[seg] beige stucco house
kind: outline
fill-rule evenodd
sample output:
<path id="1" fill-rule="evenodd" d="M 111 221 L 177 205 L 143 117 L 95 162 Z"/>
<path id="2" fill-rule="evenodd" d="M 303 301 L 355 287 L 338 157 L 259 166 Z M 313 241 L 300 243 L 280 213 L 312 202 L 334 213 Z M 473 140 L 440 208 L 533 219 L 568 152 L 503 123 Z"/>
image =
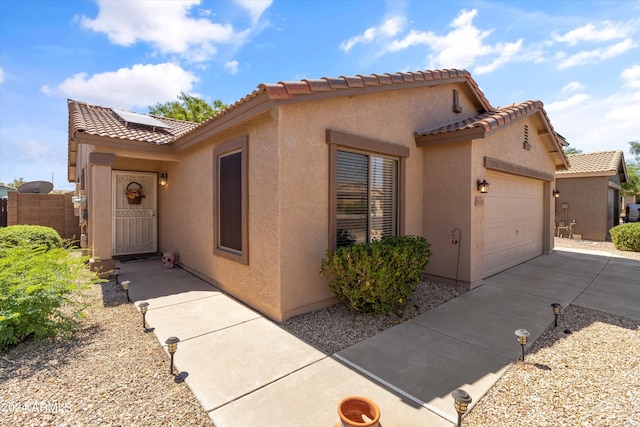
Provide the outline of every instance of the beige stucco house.
<path id="1" fill-rule="evenodd" d="M 627 182 L 627 175 L 623 152 L 618 150 L 605 151 L 567 155 L 571 167 L 556 172 L 556 182 L 557 188 L 560 193 L 556 203 L 556 225 L 570 224 L 575 221 L 572 232 L 579 235 L 584 239 L 599 241 L 611 240 L 609 229 L 619 224 L 619 217 L 624 208 L 621 204 L 620 192 L 622 183 Z"/>
<path id="2" fill-rule="evenodd" d="M 330 78 L 260 85 L 255 91 L 200 125 L 156 117 L 139 116 L 69 100 L 69 179 L 77 184 L 87 247 L 107 265 L 116 256 L 161 251 L 177 251 L 180 265 L 277 321 L 334 303 L 318 267 L 328 249 L 391 234 L 424 235 L 432 245 L 433 255 L 427 274 L 475 288 L 484 278 L 531 258 L 553 251 L 555 172 L 569 166 L 561 146 L 565 143 L 555 132 L 540 101 L 529 101 L 499 109 L 493 108 L 469 73 L 460 69 Z M 141 189 L 145 197 L 137 198 L 126 190 Z M 489 183 L 488 192 L 481 192 L 481 182 Z"/>

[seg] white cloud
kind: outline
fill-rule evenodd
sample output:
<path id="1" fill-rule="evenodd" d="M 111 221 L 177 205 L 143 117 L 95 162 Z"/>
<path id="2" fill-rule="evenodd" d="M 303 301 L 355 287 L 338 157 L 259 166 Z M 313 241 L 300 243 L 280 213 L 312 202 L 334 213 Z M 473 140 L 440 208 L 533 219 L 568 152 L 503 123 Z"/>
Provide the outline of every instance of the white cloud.
<path id="1" fill-rule="evenodd" d="M 478 62 L 482 58 L 494 58 L 488 64 L 477 66 L 474 70 L 477 75 L 493 71 L 506 63 L 511 61 L 519 55 L 522 49 L 523 39 L 513 42 L 501 42 L 494 45 L 486 44 L 485 40 L 492 34 L 493 30 L 482 30 L 476 27 L 472 22 L 479 12 L 475 9 L 472 10 L 462 10 L 449 26 L 453 28 L 450 32 L 441 36 L 429 31 L 422 31 L 412 30 L 403 38 L 391 41 L 385 49 L 389 52 L 394 52 L 415 46 L 426 45 L 430 50 L 427 67 L 431 69 L 436 68 L 469 68 Z"/>
<path id="2" fill-rule="evenodd" d="M 378 26 L 371 27 L 365 30 L 362 34 L 355 36 L 344 42 L 339 46 L 346 52 L 350 51 L 356 44 L 364 44 L 388 39 L 388 38 L 393 37 L 400 33 L 406 25 L 406 18 L 400 15 L 396 15 L 386 19 L 383 23 Z"/>
<path id="3" fill-rule="evenodd" d="M 32 139 L 20 141 L 20 149 L 17 154 L 22 158 L 27 159 L 33 159 L 40 158 L 45 154 L 49 152 L 51 147 L 46 144 Z"/>
<path id="4" fill-rule="evenodd" d="M 195 75 L 172 63 L 165 63 L 154 65 L 146 65 L 138 64 L 130 68 L 121 68 L 116 71 L 97 74 L 89 76 L 85 73 L 79 73 L 67 79 L 52 89 L 47 86 L 41 87 L 44 93 L 50 95 L 59 95 L 90 103 L 121 109 L 132 109 L 136 107 L 146 107 L 155 103 L 173 100 L 180 91 L 190 92 L 194 83 L 199 80 Z"/>
<path id="5" fill-rule="evenodd" d="M 237 60 L 232 60 L 234 61 L 230 61 L 224 64 L 225 69 L 226 69 L 232 74 L 237 74 L 238 70 L 238 66 L 239 64 Z"/>
<path id="6" fill-rule="evenodd" d="M 610 21 L 605 21 L 598 25 L 590 23 L 570 31 L 563 35 L 552 34 L 552 38 L 557 41 L 566 43 L 570 46 L 573 46 L 580 42 L 597 42 L 610 41 L 616 39 L 622 39 L 633 33 L 639 22 L 619 23 L 613 23 Z"/>
<path id="7" fill-rule="evenodd" d="M 622 71 L 621 75 L 625 82 L 624 86 L 633 88 L 640 89 L 640 65 L 635 65 Z"/>
<path id="8" fill-rule="evenodd" d="M 547 112 L 554 113 L 563 113 L 566 111 L 581 105 L 590 99 L 590 96 L 586 94 L 576 94 L 567 99 L 547 104 L 546 103 L 544 107 Z"/>
<path id="9" fill-rule="evenodd" d="M 500 56 L 489 64 L 484 66 L 479 66 L 475 67 L 474 72 L 477 74 L 483 74 L 494 71 L 504 64 L 510 62 L 521 50 L 523 40 L 521 39 L 514 43 L 498 43 L 493 50 Z"/>
<path id="10" fill-rule="evenodd" d="M 268 7 L 272 4 L 272 0 L 234 0 L 237 4 L 244 8 L 250 15 L 253 23 L 258 22 L 261 16 Z"/>
<path id="11" fill-rule="evenodd" d="M 112 43 L 124 46 L 130 46 L 138 42 L 150 43 L 156 50 L 164 54 L 178 54 L 192 61 L 205 61 L 217 53 L 217 44 L 241 44 L 249 34 L 249 29 L 237 33 L 230 24 L 215 23 L 207 18 L 194 18 L 188 15 L 193 6 L 200 4 L 200 0 L 162 1 L 153 0 L 141 1 L 120 1 L 98 0 L 99 10 L 98 16 L 93 20 L 85 16 L 76 17 L 82 26 L 93 31 L 105 33 Z M 260 8 L 254 8 L 252 14 L 256 14 Z M 259 2 L 260 7 L 264 7 L 266 2 Z"/>
<path id="12" fill-rule="evenodd" d="M 2 67 L 0 67 L 0 84 L 4 83 L 4 72 Z"/>
<path id="13" fill-rule="evenodd" d="M 637 119 L 640 115 L 640 90 L 634 93 L 620 92 L 604 98 L 598 98 L 585 94 L 574 95 L 567 99 L 545 105 L 545 108 L 556 131 L 565 136 L 571 145 L 586 152 L 603 150 L 605 146 L 610 149 L 619 149 L 625 151 L 625 157 L 629 156 L 629 141 L 637 140 L 640 133 L 640 123 Z"/>
<path id="14" fill-rule="evenodd" d="M 600 48 L 588 51 L 582 51 L 568 56 L 561 61 L 558 66 L 559 69 L 564 69 L 591 63 L 598 62 L 615 57 L 637 46 L 637 43 L 630 38 L 628 38 L 618 43 L 604 48 Z"/>
<path id="15" fill-rule="evenodd" d="M 579 82 L 574 81 L 566 85 L 562 88 L 562 92 L 564 93 L 568 93 L 581 91 L 585 89 L 585 86 Z"/>

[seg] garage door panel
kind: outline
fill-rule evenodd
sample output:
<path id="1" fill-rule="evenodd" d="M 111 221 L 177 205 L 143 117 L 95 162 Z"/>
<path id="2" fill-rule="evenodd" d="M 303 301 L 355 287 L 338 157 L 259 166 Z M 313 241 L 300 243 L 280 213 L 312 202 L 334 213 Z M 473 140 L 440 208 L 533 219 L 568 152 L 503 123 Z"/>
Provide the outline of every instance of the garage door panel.
<path id="1" fill-rule="evenodd" d="M 490 190 L 485 199 L 485 277 L 490 276 L 541 254 L 543 247 L 543 200 L 544 186 L 542 181 L 522 177 L 498 172 L 489 172 L 486 179 L 491 183 Z"/>

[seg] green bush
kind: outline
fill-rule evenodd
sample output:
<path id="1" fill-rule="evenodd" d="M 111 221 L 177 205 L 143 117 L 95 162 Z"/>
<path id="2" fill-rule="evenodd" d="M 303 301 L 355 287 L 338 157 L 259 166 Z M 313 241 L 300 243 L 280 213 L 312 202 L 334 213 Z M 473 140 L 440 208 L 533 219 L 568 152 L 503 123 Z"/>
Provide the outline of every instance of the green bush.
<path id="1" fill-rule="evenodd" d="M 340 248 L 333 252 L 329 251 L 321 263 L 320 273 L 329 279 L 329 289 L 337 298 L 355 310 L 375 314 L 388 314 L 397 309 L 409 298 L 420 281 L 431 256 L 430 244 L 423 237 L 407 236 L 387 237 L 377 241 Z"/>
<path id="2" fill-rule="evenodd" d="M 14 225 L 8 227 L 0 228 L 0 247 L 12 247 L 24 245 L 31 246 L 44 246 L 48 249 L 63 247 L 63 241 L 57 231 L 50 227 L 34 225 Z"/>
<path id="3" fill-rule="evenodd" d="M 71 331 L 81 317 L 84 306 L 79 299 L 80 291 L 97 280 L 96 275 L 88 271 L 84 259 L 77 254 L 62 248 L 47 249 L 46 245 L 35 247 L 26 245 L 11 247 L 0 246 L 0 348 L 17 343 L 29 337 L 41 338 Z"/>
<path id="4" fill-rule="evenodd" d="M 611 238 L 615 246 L 618 250 L 640 252 L 640 223 L 627 223 L 616 226 L 610 229 Z"/>

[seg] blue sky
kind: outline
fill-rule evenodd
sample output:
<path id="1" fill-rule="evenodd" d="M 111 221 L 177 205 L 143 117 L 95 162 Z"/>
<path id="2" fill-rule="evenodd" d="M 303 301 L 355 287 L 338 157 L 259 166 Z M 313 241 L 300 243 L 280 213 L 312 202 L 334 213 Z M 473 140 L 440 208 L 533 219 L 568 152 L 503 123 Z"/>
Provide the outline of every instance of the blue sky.
<path id="1" fill-rule="evenodd" d="M 67 181 L 67 98 L 104 106 L 145 113 L 149 105 L 174 100 L 180 91 L 230 104 L 256 89 L 260 83 L 349 75 L 449 68 L 467 68 L 494 107 L 536 99 L 541 100 L 554 126 L 573 146 L 586 152 L 620 148 L 631 161 L 628 141 L 640 140 L 640 1 L 517 1 L 237 0 L 128 1 L 124 0 L 0 0 L 0 183 L 16 179 L 54 181 L 55 189 L 74 189 Z"/>

